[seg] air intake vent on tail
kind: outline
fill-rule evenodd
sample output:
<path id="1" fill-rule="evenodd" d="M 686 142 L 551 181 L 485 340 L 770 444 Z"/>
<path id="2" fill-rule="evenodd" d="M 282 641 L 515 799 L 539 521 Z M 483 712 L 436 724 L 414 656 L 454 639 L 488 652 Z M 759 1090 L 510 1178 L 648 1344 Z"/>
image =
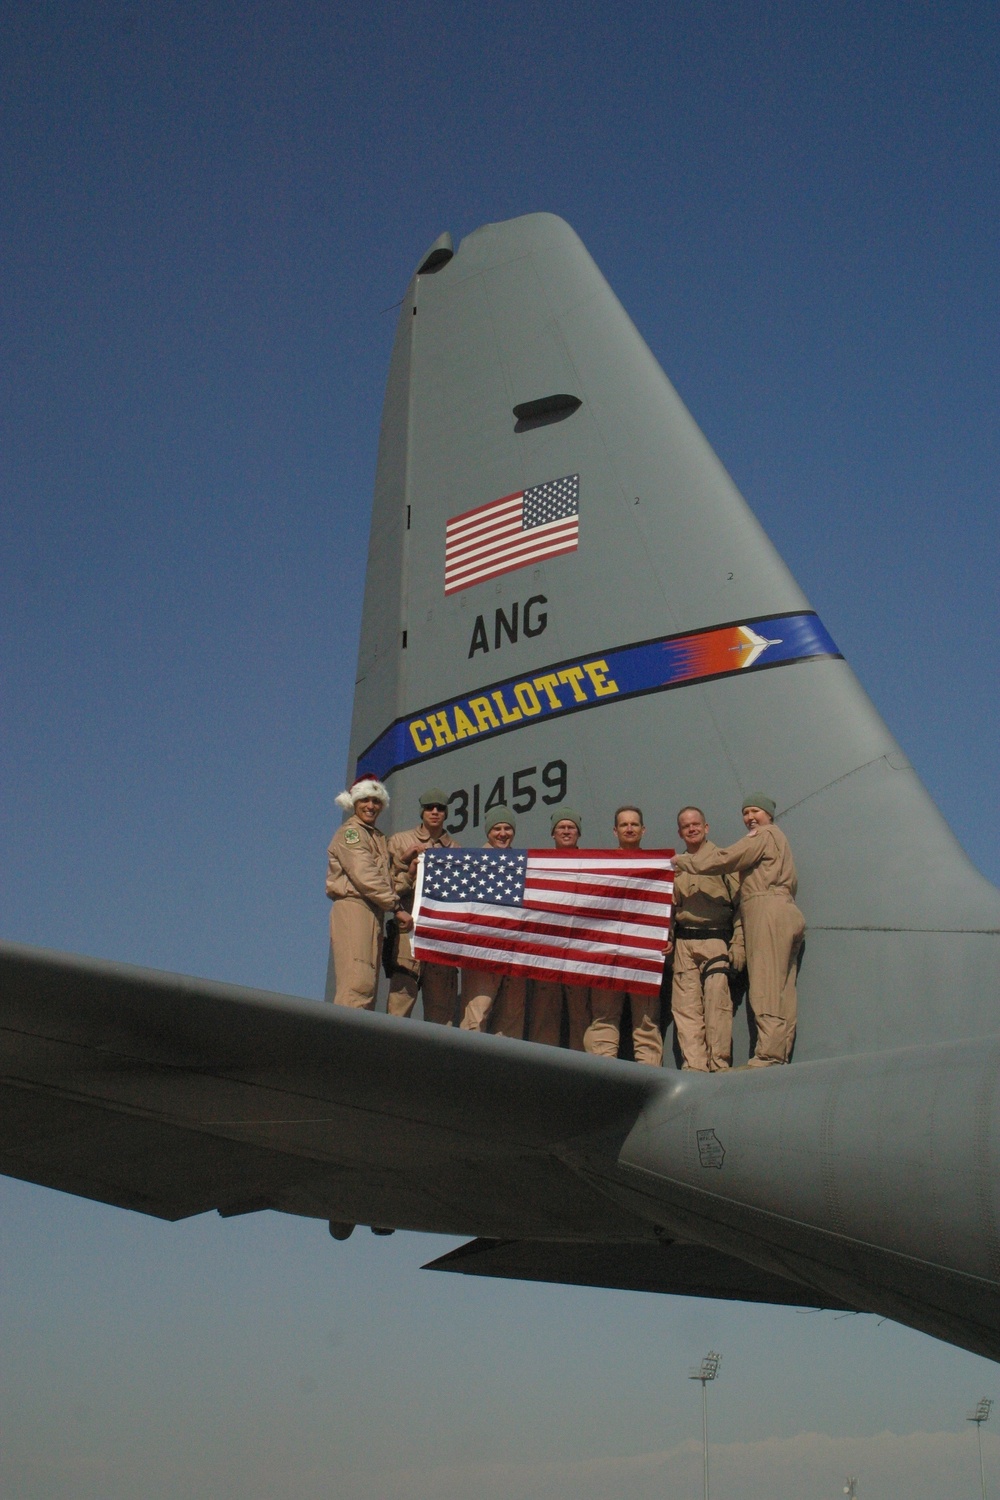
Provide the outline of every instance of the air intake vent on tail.
<path id="1" fill-rule="evenodd" d="M 582 403 L 576 396 L 560 392 L 513 406 L 513 414 L 516 420 L 515 431 L 520 432 L 565 419 L 579 409 Z"/>

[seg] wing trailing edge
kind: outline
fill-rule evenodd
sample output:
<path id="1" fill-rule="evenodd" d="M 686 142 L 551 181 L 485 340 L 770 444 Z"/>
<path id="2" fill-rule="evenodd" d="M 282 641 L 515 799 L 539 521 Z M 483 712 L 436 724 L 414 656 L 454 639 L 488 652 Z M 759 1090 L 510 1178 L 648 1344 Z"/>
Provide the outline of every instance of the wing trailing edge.
<path id="1" fill-rule="evenodd" d="M 818 1296 L 814 1289 L 767 1272 L 705 1246 L 667 1241 L 624 1244 L 476 1239 L 427 1264 L 424 1269 L 495 1278 L 574 1285 L 842 1311 L 853 1310 L 834 1296 Z"/>

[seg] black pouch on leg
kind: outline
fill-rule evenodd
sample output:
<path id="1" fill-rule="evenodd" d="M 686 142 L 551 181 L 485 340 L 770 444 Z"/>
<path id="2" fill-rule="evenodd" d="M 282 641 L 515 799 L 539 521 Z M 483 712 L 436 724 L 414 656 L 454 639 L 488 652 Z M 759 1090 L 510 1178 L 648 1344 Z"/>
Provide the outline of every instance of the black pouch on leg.
<path id="1" fill-rule="evenodd" d="M 391 980 L 395 971 L 399 940 L 399 929 L 398 924 L 394 918 L 390 918 L 386 921 L 382 944 L 382 969 L 387 979 Z"/>

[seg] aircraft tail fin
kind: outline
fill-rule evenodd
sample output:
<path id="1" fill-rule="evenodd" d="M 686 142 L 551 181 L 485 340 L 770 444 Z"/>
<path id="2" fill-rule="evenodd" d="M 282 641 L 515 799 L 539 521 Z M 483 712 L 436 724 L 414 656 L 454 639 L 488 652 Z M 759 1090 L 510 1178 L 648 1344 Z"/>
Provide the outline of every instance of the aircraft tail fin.
<path id="1" fill-rule="evenodd" d="M 674 844 L 676 811 L 690 801 L 704 808 L 719 844 L 742 836 L 739 808 L 745 793 L 768 792 L 793 846 L 809 933 L 801 977 L 798 1057 L 809 1057 L 994 1029 L 1000 895 L 971 866 L 823 626 L 574 232 L 554 215 L 535 214 L 474 231 L 454 251 L 444 236 L 422 260 L 402 303 L 382 427 L 352 740 L 352 767 L 391 778 L 394 827 L 414 819 L 420 790 L 439 784 L 450 798 L 450 827 L 462 842 L 482 842 L 486 809 L 500 800 L 514 806 L 520 844 L 547 844 L 551 810 L 565 801 L 582 811 L 586 843 L 607 843 L 614 807 L 635 799 L 646 813 L 647 847 Z"/>

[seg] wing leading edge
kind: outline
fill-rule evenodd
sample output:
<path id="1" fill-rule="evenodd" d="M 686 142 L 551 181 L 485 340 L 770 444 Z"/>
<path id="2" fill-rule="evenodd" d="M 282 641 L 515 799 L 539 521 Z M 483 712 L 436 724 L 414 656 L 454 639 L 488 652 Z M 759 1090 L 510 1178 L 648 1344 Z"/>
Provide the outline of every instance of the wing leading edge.
<path id="1" fill-rule="evenodd" d="M 668 1076 L 605 1060 L 341 1009 L 294 997 L 0 943 L 0 1172 L 19 1179 L 170 1220 L 214 1210 L 227 1216 L 269 1208 L 314 1217 L 478 1237 L 431 1265 L 470 1274 L 825 1307 L 843 1304 L 709 1248 L 666 1242 L 649 1222 L 596 1187 L 594 1169 L 613 1176 L 622 1145 L 653 1095 L 670 1086 Z"/>
<path id="2" fill-rule="evenodd" d="M 612 1162 L 656 1081 L 643 1071 L 544 1049 L 227 985 L 6 944 L 0 946 L 0 1171 L 11 1176 L 171 1220 L 214 1209 L 228 1215 L 267 1207 L 308 1216 L 456 1234 L 644 1239 L 651 1226 L 583 1180 L 565 1160 L 580 1151 Z"/>

